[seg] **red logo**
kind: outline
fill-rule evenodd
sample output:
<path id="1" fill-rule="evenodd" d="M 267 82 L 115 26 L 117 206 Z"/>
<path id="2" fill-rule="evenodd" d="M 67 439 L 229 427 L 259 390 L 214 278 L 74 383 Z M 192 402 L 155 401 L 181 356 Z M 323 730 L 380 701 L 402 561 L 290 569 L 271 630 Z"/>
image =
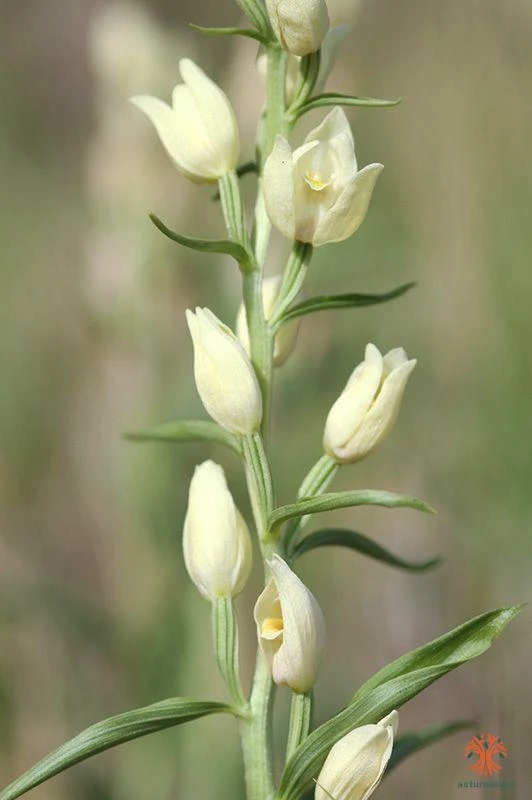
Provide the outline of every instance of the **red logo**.
<path id="1" fill-rule="evenodd" d="M 508 754 L 507 749 L 501 739 L 492 734 L 483 733 L 472 738 L 465 747 L 464 754 L 466 759 L 475 760 L 469 766 L 470 769 L 484 776 L 491 776 L 502 770 L 502 765 L 500 761 L 505 759 Z"/>

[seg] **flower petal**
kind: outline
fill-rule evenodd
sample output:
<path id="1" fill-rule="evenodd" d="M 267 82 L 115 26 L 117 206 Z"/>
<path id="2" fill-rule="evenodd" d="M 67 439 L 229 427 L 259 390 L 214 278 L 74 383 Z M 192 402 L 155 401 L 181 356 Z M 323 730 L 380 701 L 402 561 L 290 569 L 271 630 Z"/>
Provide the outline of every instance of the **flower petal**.
<path id="1" fill-rule="evenodd" d="M 346 185 L 343 191 L 328 212 L 321 221 L 316 231 L 313 242 L 315 246 L 332 242 L 341 241 L 352 235 L 362 223 L 366 215 L 376 181 L 383 168 L 382 164 L 375 163 L 367 166 L 357 173 Z"/>
<path id="2" fill-rule="evenodd" d="M 279 556 L 275 555 L 269 564 L 279 595 L 284 626 L 282 645 L 274 656 L 272 673 L 275 683 L 286 684 L 296 692 L 308 692 L 315 683 L 324 643 L 325 627 L 322 612 L 315 598 L 298 577 Z"/>
<path id="3" fill-rule="evenodd" d="M 289 143 L 283 136 L 277 136 L 274 146 L 264 165 L 262 186 L 263 185 L 264 198 L 267 212 L 274 226 L 285 236 L 290 239 L 295 239 L 295 219 L 293 166 L 292 153 Z"/>
<path id="4" fill-rule="evenodd" d="M 179 70 L 196 107 L 203 124 L 205 132 L 210 141 L 213 161 L 218 163 L 218 171 L 220 175 L 236 168 L 239 152 L 239 139 L 238 128 L 232 107 L 224 92 L 190 59 L 181 59 L 179 63 Z"/>

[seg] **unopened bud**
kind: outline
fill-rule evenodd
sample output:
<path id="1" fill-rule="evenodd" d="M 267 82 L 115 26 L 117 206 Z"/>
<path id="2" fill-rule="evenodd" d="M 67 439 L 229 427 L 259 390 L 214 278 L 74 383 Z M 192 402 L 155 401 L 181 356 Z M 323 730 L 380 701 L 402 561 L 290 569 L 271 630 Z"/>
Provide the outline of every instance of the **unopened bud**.
<path id="1" fill-rule="evenodd" d="M 197 389 L 206 410 L 219 425 L 231 433 L 239 435 L 248 435 L 258 430 L 262 419 L 262 399 L 259 385 L 252 365 L 244 349 L 231 330 L 220 321 L 209 309 L 196 308 L 195 314 L 189 310 L 185 312 L 194 348 L 194 372 Z"/>
<path id="2" fill-rule="evenodd" d="M 242 590 L 250 573 L 252 558 L 251 540 L 245 521 L 235 505 L 227 485 L 223 469 L 212 461 L 205 461 L 196 468 L 189 488 L 189 499 L 183 534 L 183 548 L 186 567 L 190 577 L 203 596 L 212 601 L 220 597 L 234 597 Z"/>

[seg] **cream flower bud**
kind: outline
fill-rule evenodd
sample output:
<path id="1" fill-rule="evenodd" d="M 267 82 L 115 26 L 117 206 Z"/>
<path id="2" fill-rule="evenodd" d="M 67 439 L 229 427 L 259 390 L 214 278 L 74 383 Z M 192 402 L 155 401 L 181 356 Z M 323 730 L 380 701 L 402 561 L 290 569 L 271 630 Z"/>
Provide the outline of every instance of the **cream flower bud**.
<path id="1" fill-rule="evenodd" d="M 288 359 L 295 346 L 299 326 L 299 322 L 295 320 L 282 326 L 275 337 L 273 357 L 274 365 L 280 366 Z M 274 276 L 264 279 L 262 286 L 263 309 L 266 320 L 270 318 L 278 296 L 281 283 L 281 276 Z M 236 322 L 236 333 L 248 356 L 250 352 L 250 341 L 244 303 L 240 305 Z"/>
<path id="2" fill-rule="evenodd" d="M 397 417 L 404 389 L 417 361 L 408 359 L 404 349 L 398 348 L 390 351 L 383 357 L 377 347 L 368 343 L 365 353 L 365 359 L 352 373 L 343 392 L 331 408 L 326 422 L 323 440 L 323 445 L 326 452 L 338 461 L 347 463 L 356 461 L 364 457 L 373 450 L 390 431 Z"/>
<path id="3" fill-rule="evenodd" d="M 288 685 L 292 690 L 301 693 L 307 692 L 314 686 L 324 644 L 324 622 L 321 610 L 313 595 L 282 559 L 275 554 L 269 563 L 272 576 L 256 603 L 254 611 L 254 618 L 257 625 L 258 641 L 275 683 Z"/>
<path id="4" fill-rule="evenodd" d="M 183 534 L 183 548 L 185 563 L 189 576 L 204 597 L 212 601 L 219 597 L 234 597 L 242 590 L 249 576 L 252 559 L 251 539 L 245 521 L 236 507 L 228 489 L 223 469 L 213 461 L 205 461 L 196 468 L 189 488 L 189 499 Z"/>
<path id="5" fill-rule="evenodd" d="M 263 186 L 266 209 L 273 224 L 284 236 L 317 246 L 346 239 L 356 231 L 365 218 L 377 177 L 383 168 L 381 164 L 373 163 L 358 171 L 352 132 L 343 109 L 335 107 L 325 118 L 320 125 L 308 134 L 302 146 L 293 152 L 287 140 L 279 135 L 264 167 Z"/>
<path id="6" fill-rule="evenodd" d="M 220 321 L 209 309 L 196 308 L 196 314 L 187 309 L 186 316 L 194 348 L 194 372 L 197 389 L 204 406 L 211 417 L 223 428 L 233 434 L 242 435 L 250 434 L 258 430 L 262 417 L 262 399 L 259 385 L 252 365 L 245 351 L 231 330 Z"/>
<path id="7" fill-rule="evenodd" d="M 132 103 L 146 114 L 155 127 L 166 150 L 179 169 L 189 178 L 198 182 L 210 182 L 215 181 L 236 167 L 239 154 L 239 134 L 233 110 L 224 92 L 190 59 L 182 59 L 179 63 L 179 69 L 184 82 L 174 87 L 171 106 L 154 97 L 144 95 L 131 98 Z"/>
<path id="8" fill-rule="evenodd" d="M 370 724 L 356 728 L 341 739 L 332 747 L 318 778 L 315 793 L 315 800 L 367 800 L 380 783 L 391 754 L 398 721 L 398 713 L 393 711 L 377 724 Z"/>
<path id="9" fill-rule="evenodd" d="M 266 0 L 266 6 L 273 30 L 283 49 L 297 56 L 304 56 L 319 50 L 329 27 L 329 17 L 325 0 Z"/>

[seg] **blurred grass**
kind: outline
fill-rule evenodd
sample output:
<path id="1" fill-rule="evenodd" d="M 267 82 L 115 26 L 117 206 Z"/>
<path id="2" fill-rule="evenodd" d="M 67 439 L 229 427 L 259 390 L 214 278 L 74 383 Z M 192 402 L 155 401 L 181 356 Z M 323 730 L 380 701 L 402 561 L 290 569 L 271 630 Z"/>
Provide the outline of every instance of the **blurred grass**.
<path id="1" fill-rule="evenodd" d="M 186 581 L 179 547 L 188 482 L 195 463 L 214 454 L 208 447 L 133 445 L 121 441 L 121 431 L 203 412 L 191 381 L 191 353 L 182 312 L 193 303 L 207 304 L 230 323 L 237 309 L 239 280 L 231 264 L 180 251 L 151 228 L 145 212 L 153 210 L 181 231 L 216 236 L 222 228 L 208 191 L 192 187 L 170 168 L 152 133 L 124 102 L 131 91 L 168 93 L 176 79 L 175 64 L 182 54 L 197 56 L 230 92 L 241 122 L 249 155 L 261 90 L 248 88 L 254 45 L 237 42 L 232 51 L 191 36 L 184 23 L 228 24 L 238 17 L 231 3 L 149 3 L 155 18 L 147 55 L 131 58 L 108 86 L 95 68 L 86 41 L 101 3 L 4 4 L 0 12 L 1 335 L 0 440 L 0 777 L 4 783 L 57 744 L 100 717 L 177 693 L 222 696 L 210 655 L 208 608 Z M 408 558 L 445 554 L 444 568 L 427 576 L 405 575 L 336 551 L 302 561 L 302 572 L 325 609 L 329 643 L 318 693 L 317 716 L 323 718 L 348 699 L 357 683 L 386 661 L 489 607 L 528 600 L 532 562 L 530 313 L 532 169 L 529 155 L 532 10 L 527 0 L 450 0 L 445 2 L 366 0 L 333 79 L 338 90 L 404 99 L 398 110 L 351 112 L 360 164 L 380 159 L 386 166 L 365 224 L 352 241 L 317 252 L 307 291 L 384 291 L 412 279 L 419 284 L 408 296 L 384 307 L 323 315 L 303 323 L 296 353 L 276 378 L 274 464 L 280 500 L 289 500 L 308 466 L 319 456 L 323 419 L 368 340 L 385 349 L 402 345 L 420 360 L 395 431 L 379 453 L 340 474 L 338 488 L 362 486 L 415 493 L 440 509 L 437 519 L 380 510 L 336 513 L 335 523 L 355 526 Z M 36 798 L 167 798 L 241 796 L 236 731 L 213 719 L 125 746 L 76 769 L 33 792 Z M 506 742 L 516 798 L 529 786 L 531 628 L 525 617 L 482 660 L 435 686 L 403 711 L 402 728 L 472 716 Z M 404 764 L 380 790 L 382 797 L 425 798 L 427 778 L 433 800 L 462 796 L 456 781 L 468 779 L 461 752 L 466 741 L 458 736 Z M 258 588 L 258 578 L 240 601 L 246 671 L 249 675 L 254 645 L 249 609 Z M 218 451 L 241 507 L 247 507 L 238 464 Z M 286 693 L 280 692 L 279 723 L 285 713 Z"/>

